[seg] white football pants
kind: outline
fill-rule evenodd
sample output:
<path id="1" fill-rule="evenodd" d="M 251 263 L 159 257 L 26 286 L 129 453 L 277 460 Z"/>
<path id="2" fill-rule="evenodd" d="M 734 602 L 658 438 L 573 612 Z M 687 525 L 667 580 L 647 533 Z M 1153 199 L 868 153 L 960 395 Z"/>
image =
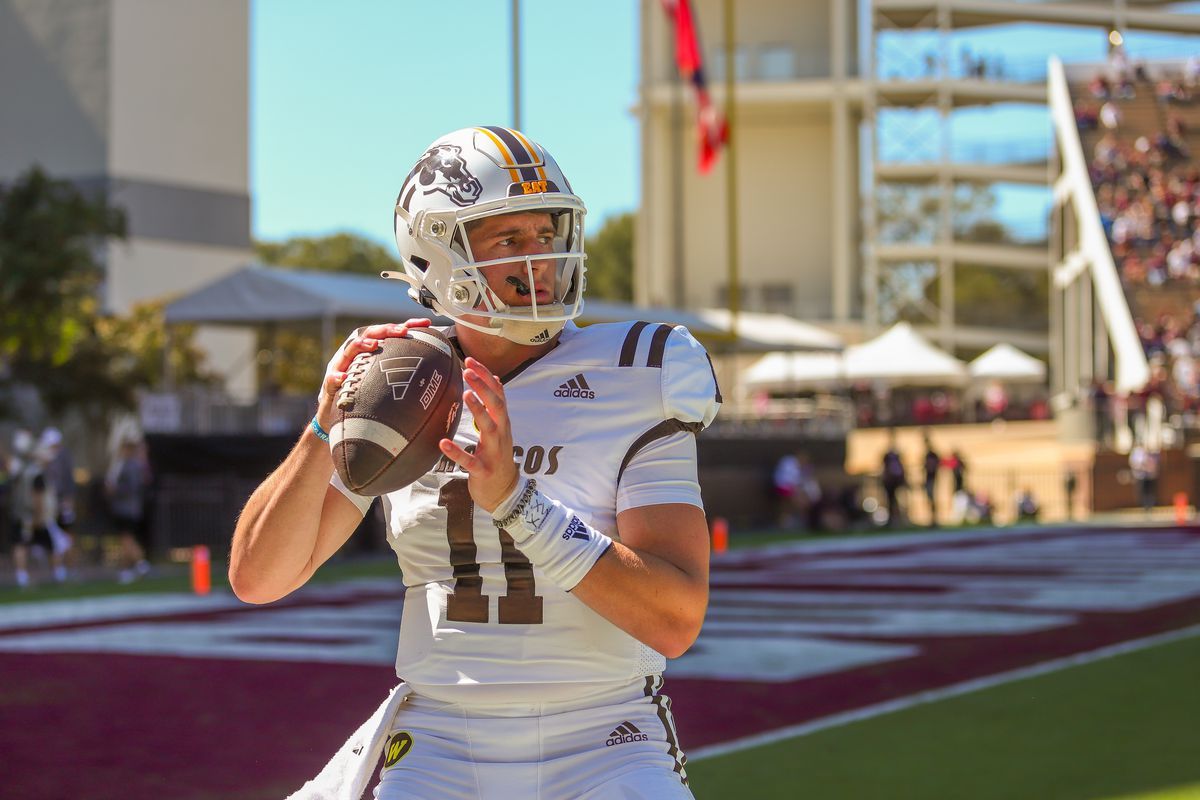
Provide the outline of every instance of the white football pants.
<path id="1" fill-rule="evenodd" d="M 379 800 L 549 800 L 691 800 L 684 768 L 686 758 L 679 748 L 669 698 L 657 693 L 663 679 L 654 676 L 575 702 L 462 706 L 411 695 L 400 705 L 383 749 L 381 777 L 374 796 Z"/>

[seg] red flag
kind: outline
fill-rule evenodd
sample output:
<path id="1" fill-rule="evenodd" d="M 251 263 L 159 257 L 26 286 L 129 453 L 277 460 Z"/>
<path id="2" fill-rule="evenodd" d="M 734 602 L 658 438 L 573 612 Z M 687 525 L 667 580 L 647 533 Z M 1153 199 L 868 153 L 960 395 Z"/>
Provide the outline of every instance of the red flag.
<path id="1" fill-rule="evenodd" d="M 698 95 L 699 111 L 698 109 L 697 125 L 699 136 L 699 171 L 703 174 L 709 172 L 716 160 L 721 148 L 728 140 L 728 123 L 711 102 L 706 91 L 700 91 Z"/>
<path id="2" fill-rule="evenodd" d="M 702 69 L 702 58 L 696 31 L 692 18 L 690 3 L 686 0 L 663 0 L 664 9 L 668 15 L 673 18 L 675 24 L 676 54 L 677 65 L 682 76 L 691 79 Z"/>
<path id="3" fill-rule="evenodd" d="M 695 91 L 698 111 L 697 119 L 699 171 L 705 175 L 715 162 L 721 147 L 728 141 L 728 125 L 724 118 L 713 105 L 709 96 L 703 68 L 702 54 L 689 0 L 662 0 L 664 12 L 674 23 L 677 66 L 681 76 L 692 84 Z"/>

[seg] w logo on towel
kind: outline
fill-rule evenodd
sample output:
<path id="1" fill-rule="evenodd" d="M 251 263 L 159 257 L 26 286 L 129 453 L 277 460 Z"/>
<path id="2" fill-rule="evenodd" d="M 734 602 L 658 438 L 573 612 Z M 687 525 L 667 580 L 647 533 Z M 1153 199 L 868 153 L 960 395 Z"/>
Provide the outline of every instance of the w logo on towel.
<path id="1" fill-rule="evenodd" d="M 384 769 L 390 768 L 400 761 L 411 749 L 413 744 L 413 739 L 410 733 L 401 730 L 389 738 L 384 748 Z"/>

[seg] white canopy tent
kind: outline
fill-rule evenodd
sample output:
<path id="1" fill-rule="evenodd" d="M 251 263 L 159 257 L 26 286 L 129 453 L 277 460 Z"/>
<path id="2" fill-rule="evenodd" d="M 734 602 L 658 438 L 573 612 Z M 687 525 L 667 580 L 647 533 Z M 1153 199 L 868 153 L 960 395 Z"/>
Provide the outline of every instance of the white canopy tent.
<path id="1" fill-rule="evenodd" d="M 1007 343 L 1000 343 L 991 348 L 971 362 L 968 368 L 970 374 L 973 378 L 985 380 L 997 380 L 1008 383 L 1040 383 L 1046 380 L 1046 367 L 1045 363 Z"/>
<path id="2" fill-rule="evenodd" d="M 739 312 L 737 316 L 737 330 L 732 332 L 737 334 L 742 341 L 765 345 L 775 350 L 838 351 L 843 350 L 844 342 L 840 336 L 786 315 L 751 312 Z M 732 331 L 732 314 L 728 309 L 710 308 L 697 311 L 698 316 L 706 322 L 725 331 Z"/>
<path id="3" fill-rule="evenodd" d="M 901 322 L 876 338 L 861 344 L 847 347 L 841 355 L 828 353 L 769 353 L 752 365 L 743 375 L 744 387 L 750 391 L 779 391 L 828 388 L 865 381 L 882 383 L 892 387 L 958 387 L 966 383 L 968 376 L 966 366 L 959 360 L 930 344 L 907 323 Z"/>
<path id="4" fill-rule="evenodd" d="M 880 381 L 893 386 L 962 386 L 969 378 L 963 362 L 929 343 L 908 322 L 900 322 L 879 336 L 862 344 L 848 347 L 844 354 L 844 371 L 848 381 Z"/>
<path id="5" fill-rule="evenodd" d="M 834 389 L 845 383 L 842 367 L 842 356 L 837 353 L 771 352 L 754 362 L 742 375 L 745 388 L 750 391 L 783 392 L 819 389 Z"/>

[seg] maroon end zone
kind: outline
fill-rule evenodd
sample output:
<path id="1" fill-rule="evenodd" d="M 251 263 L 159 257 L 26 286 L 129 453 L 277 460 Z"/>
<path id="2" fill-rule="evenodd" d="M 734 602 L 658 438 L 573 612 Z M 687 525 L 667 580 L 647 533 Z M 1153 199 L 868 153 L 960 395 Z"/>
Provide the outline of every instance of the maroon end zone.
<path id="1" fill-rule="evenodd" d="M 683 744 L 692 750 L 813 720 L 1200 623 L 1200 534 L 1191 529 L 1113 529 L 950 534 L 819 543 L 731 554 L 714 562 L 712 603 L 704 631 L 694 650 L 669 666 L 666 690 L 673 698 Z M 311 589 L 270 607 L 242 606 L 226 598 L 182 599 L 173 608 L 146 596 L 79 601 L 69 617 L 48 614 L 48 605 L 0 607 L 0 714 L 6 766 L 5 794 L 25 798 L 257 798 L 283 796 L 302 785 L 382 699 L 394 681 L 391 668 L 401 596 L 393 580 Z"/>

